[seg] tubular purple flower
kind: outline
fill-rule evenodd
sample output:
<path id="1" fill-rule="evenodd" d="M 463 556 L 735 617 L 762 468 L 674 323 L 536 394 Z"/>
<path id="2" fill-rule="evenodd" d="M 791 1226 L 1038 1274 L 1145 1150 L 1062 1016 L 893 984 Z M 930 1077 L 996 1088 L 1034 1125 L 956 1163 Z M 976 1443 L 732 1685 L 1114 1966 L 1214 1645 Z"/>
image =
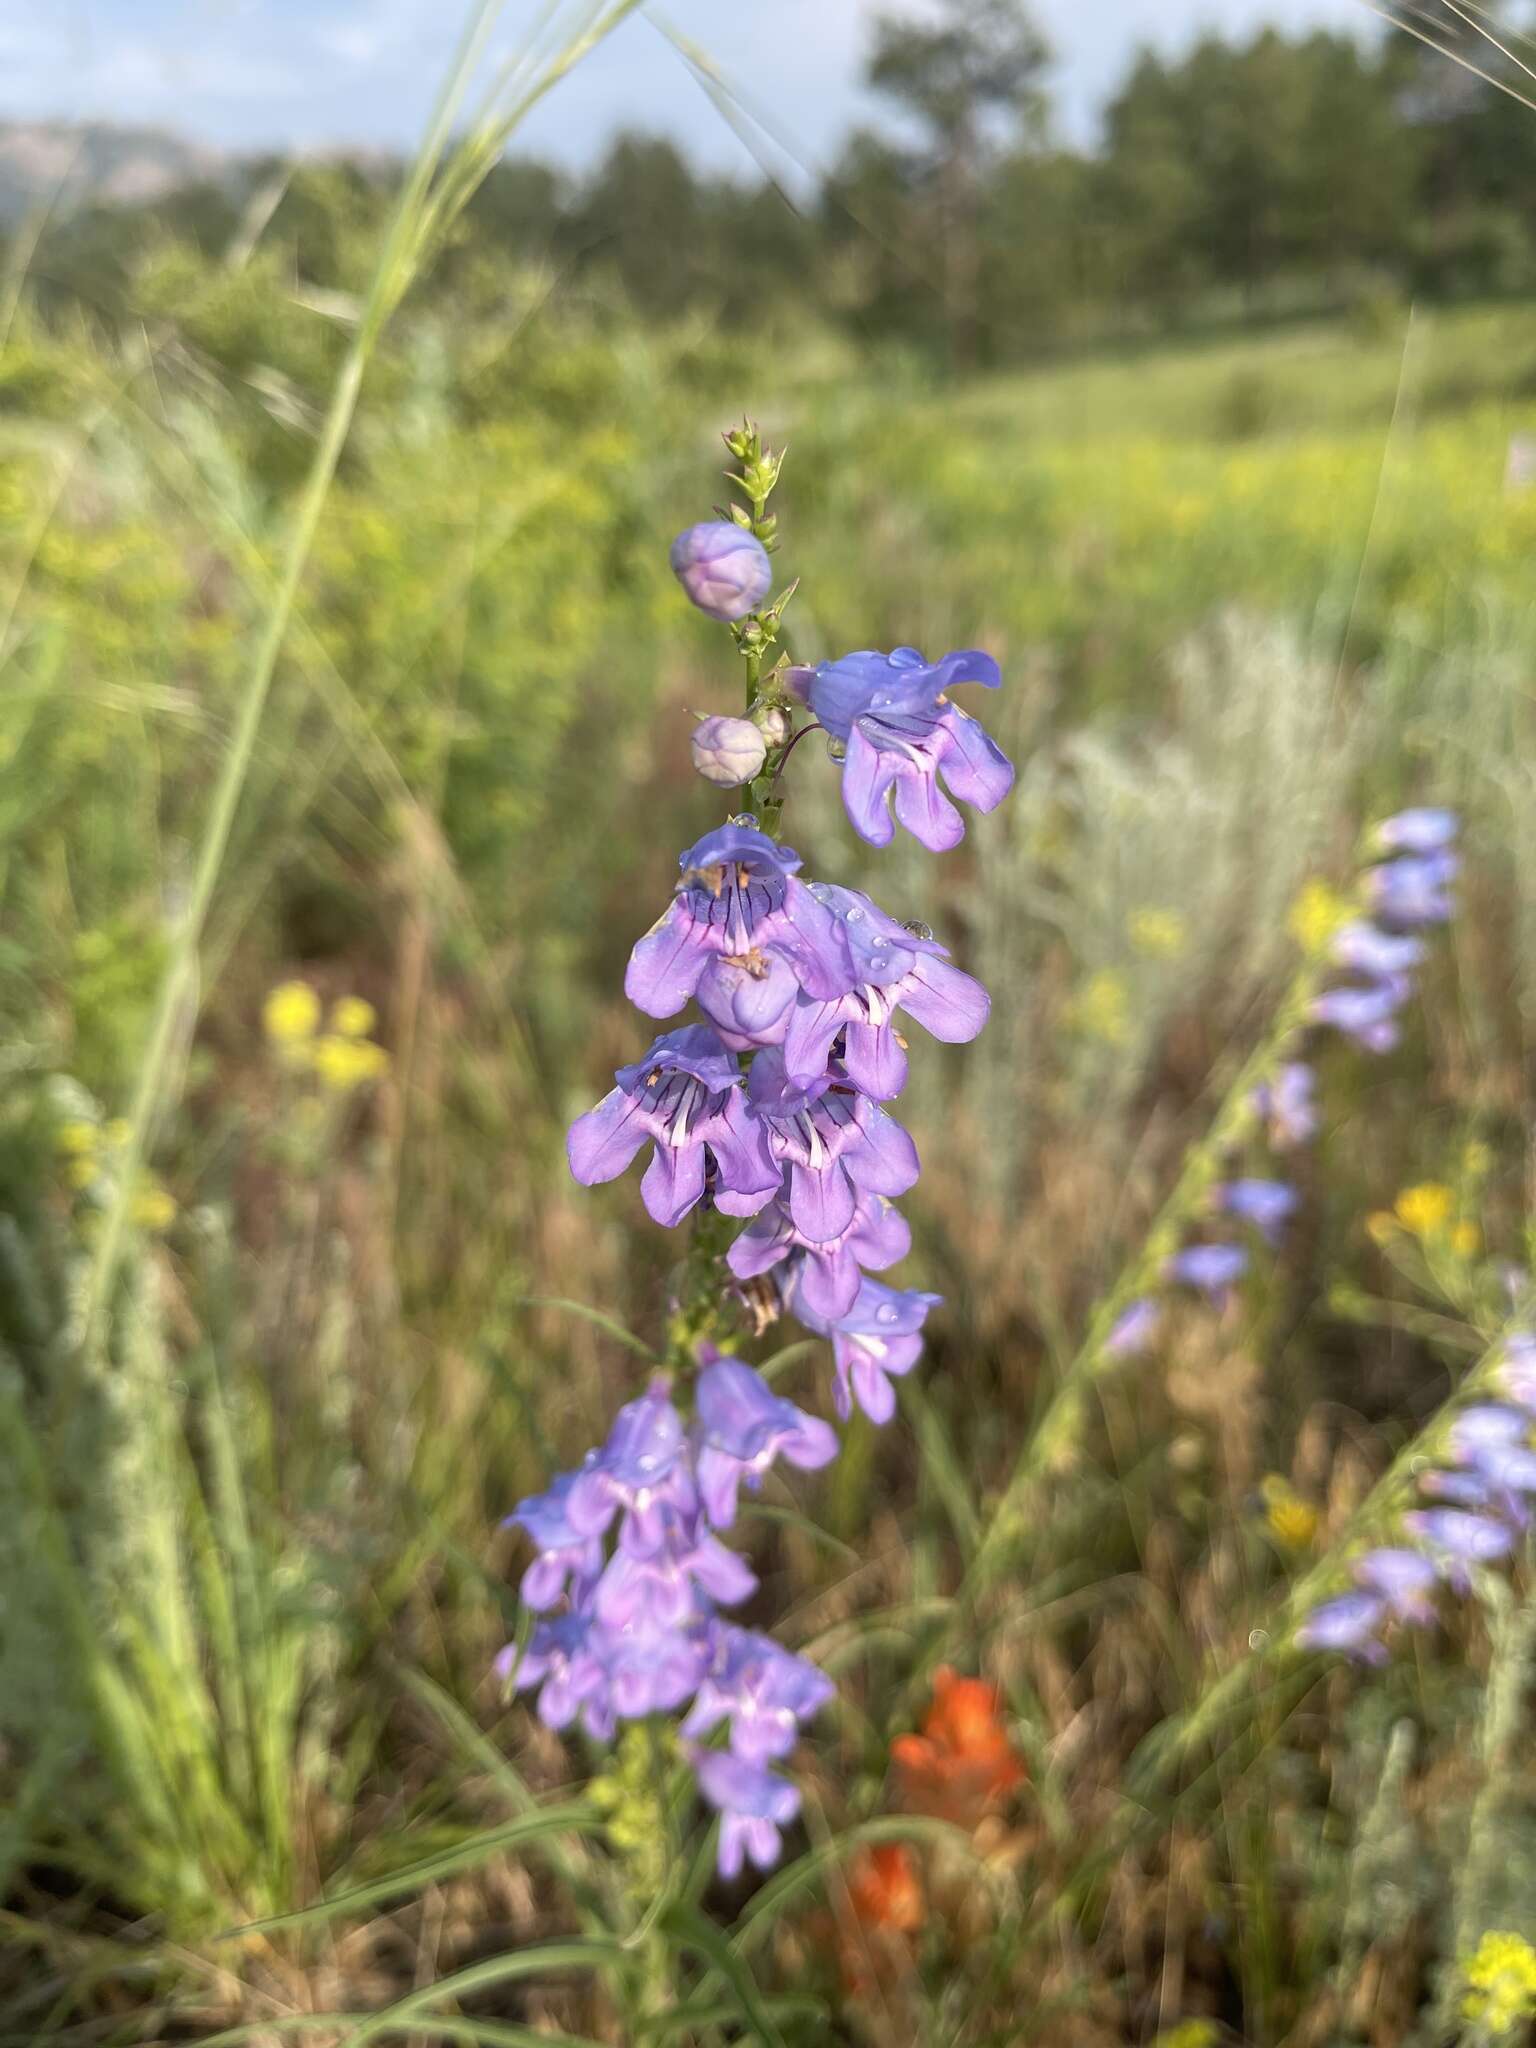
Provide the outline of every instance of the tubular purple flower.
<path id="1" fill-rule="evenodd" d="M 747 1859 L 764 1871 L 772 1868 L 782 1850 L 781 1829 L 797 1817 L 802 1799 L 797 1787 L 766 1769 L 727 1751 L 693 1750 L 691 1759 L 702 1793 L 722 1816 L 716 1867 L 726 1881 L 738 1877 Z"/>
<path id="2" fill-rule="evenodd" d="M 819 1001 L 837 998 L 852 986 L 854 970 L 836 920 L 797 878 L 800 858 L 749 823 L 729 823 L 706 835 L 680 856 L 681 882 L 669 908 L 632 951 L 625 981 L 626 995 L 644 1013 L 661 1018 L 675 1014 L 695 994 L 712 1018 L 750 1035 L 775 1025 L 801 990 Z M 725 967 L 740 972 L 717 981 Z"/>
<path id="3" fill-rule="evenodd" d="M 1468 1591 L 1470 1584 L 1469 1566 L 1494 1562 L 1508 1555 L 1514 1546 L 1514 1534 L 1508 1526 L 1489 1517 L 1455 1508 L 1415 1509 L 1403 1514 L 1403 1525 L 1430 1549 L 1447 1581 L 1460 1592 Z"/>
<path id="4" fill-rule="evenodd" d="M 1168 1259 L 1163 1272 L 1170 1281 L 1189 1286 L 1204 1295 L 1209 1306 L 1217 1310 L 1224 1308 L 1234 1287 L 1249 1267 L 1248 1252 L 1240 1246 L 1225 1244 L 1195 1244 L 1185 1248 Z"/>
<path id="5" fill-rule="evenodd" d="M 1299 1198 L 1294 1188 L 1284 1182 L 1255 1178 L 1243 1178 L 1219 1186 L 1213 1193 L 1217 1207 L 1226 1213 L 1252 1224 L 1271 1246 L 1278 1245 L 1282 1238 L 1284 1226 L 1296 1209 Z"/>
<path id="6" fill-rule="evenodd" d="M 974 1040 L 987 1021 L 991 1000 L 981 984 L 951 965 L 945 948 L 885 914 L 863 893 L 831 884 L 811 883 L 811 891 L 839 923 L 851 960 L 855 983 L 843 996 L 820 1002 L 801 992 L 790 1011 L 784 1043 L 785 1067 L 793 1080 L 808 1080 L 823 1073 L 841 1033 L 843 1066 L 853 1085 L 875 1100 L 888 1100 L 901 1092 L 907 1077 L 907 1056 L 893 1019 L 902 1010 L 943 1043 Z"/>
<path id="7" fill-rule="evenodd" d="M 798 1267 L 791 1280 L 788 1306 L 807 1329 L 832 1339 L 835 1371 L 834 1400 L 839 1418 L 848 1420 L 855 1402 L 871 1421 L 883 1426 L 895 1413 L 896 1397 L 891 1380 L 909 1373 L 921 1354 L 923 1325 L 930 1310 L 942 1304 L 942 1296 L 922 1291 L 895 1289 L 864 1275 L 850 1311 L 830 1319 L 805 1302 L 803 1280 L 807 1268 Z"/>
<path id="8" fill-rule="evenodd" d="M 1411 928 L 1447 922 L 1454 912 L 1454 900 L 1448 891 L 1460 868 L 1456 854 L 1444 852 L 1419 856 L 1406 856 L 1368 870 L 1364 879 L 1367 896 L 1377 917 L 1387 924 Z"/>
<path id="9" fill-rule="evenodd" d="M 798 1086 L 786 1077 L 782 1052 L 772 1046 L 761 1051 L 752 1064 L 748 1085 L 749 1108 L 761 1126 L 769 1153 L 788 1173 L 787 1205 L 797 1231 L 809 1242 L 823 1243 L 841 1236 L 852 1223 L 860 1194 L 893 1197 L 909 1191 L 919 1176 L 918 1156 L 908 1133 L 880 1107 L 841 1084 L 835 1074 Z"/>
<path id="10" fill-rule="evenodd" d="M 748 1764 L 761 1765 L 791 1753 L 803 1724 L 833 1697 L 834 1685 L 814 1664 L 785 1650 L 765 1635 L 723 1624 L 717 1628 L 715 1658 L 680 1729 L 685 1738 L 704 1736 L 726 1719 L 730 1722 L 730 1752 Z"/>
<path id="11" fill-rule="evenodd" d="M 1423 942 L 1409 935 L 1385 933 L 1370 922 L 1356 921 L 1344 926 L 1334 937 L 1330 955 L 1337 964 L 1375 980 L 1383 980 L 1402 975 L 1423 961 L 1426 951 Z"/>
<path id="12" fill-rule="evenodd" d="M 1143 1296 L 1132 1301 L 1121 1313 L 1108 1333 L 1103 1346 L 1105 1354 L 1112 1357 L 1130 1357 L 1139 1355 L 1146 1351 L 1154 1339 L 1162 1313 L 1161 1305 L 1152 1297 Z"/>
<path id="13" fill-rule="evenodd" d="M 1380 1547 L 1367 1552 L 1354 1563 L 1354 1575 L 1361 1588 L 1383 1600 L 1394 1618 L 1411 1624 L 1426 1625 L 1433 1619 L 1434 1609 L 1431 1597 L 1439 1576 L 1432 1562 L 1420 1552 L 1400 1547 Z"/>
<path id="14" fill-rule="evenodd" d="M 726 1265 L 736 1278 L 746 1280 L 765 1274 L 798 1254 L 796 1270 L 781 1283 L 815 1314 L 838 1320 L 853 1310 L 862 1280 L 861 1268 L 881 1271 L 898 1262 L 910 1249 L 910 1229 L 898 1211 L 880 1196 L 859 1195 L 851 1225 L 834 1239 L 812 1241 L 798 1231 L 788 1207 L 780 1198 L 751 1221 L 729 1248 Z"/>
<path id="15" fill-rule="evenodd" d="M 522 1690 L 539 1686 L 538 1713 L 545 1725 L 558 1732 L 579 1716 L 588 1733 L 596 1740 L 609 1740 L 615 1730 L 608 1675 L 594 1640 L 602 1635 L 587 1615 L 575 1612 L 538 1623 L 520 1659 L 515 1644 L 504 1649 L 495 1661 L 496 1674 Z"/>
<path id="16" fill-rule="evenodd" d="M 605 1535 L 616 1515 L 622 1515 L 619 1543 L 634 1556 L 658 1554 L 667 1541 L 675 1516 L 693 1513 L 697 1500 L 684 1424 L 670 1397 L 670 1382 L 659 1374 L 645 1395 L 621 1407 L 604 1445 L 588 1454 L 563 1498 L 566 1522 L 579 1536 Z"/>
<path id="17" fill-rule="evenodd" d="M 901 647 L 888 654 L 862 650 L 818 667 L 808 689 L 809 705 L 824 727 L 847 745 L 842 784 L 844 806 L 855 830 L 872 845 L 888 845 L 895 833 L 888 798 L 897 820 L 932 852 L 950 850 L 964 835 L 964 824 L 953 803 L 938 788 L 940 773 L 952 797 L 988 813 L 1005 798 L 1015 778 L 1012 764 L 978 723 L 949 703 L 946 691 L 966 681 L 997 688 L 1002 680 L 995 660 L 978 650 L 955 651 L 931 665 L 913 648 Z"/>
<path id="18" fill-rule="evenodd" d="M 1366 1664 L 1384 1663 L 1387 1652 L 1374 1633 L 1386 1616 L 1386 1602 L 1366 1591 L 1346 1592 L 1318 1605 L 1296 1631 L 1295 1641 L 1303 1648 L 1338 1651 Z"/>
<path id="19" fill-rule="evenodd" d="M 747 1563 L 706 1531 L 697 1515 L 669 1517 L 664 1541 L 643 1552 L 620 1541 L 594 1592 L 592 1606 L 599 1620 L 614 1630 L 634 1628 L 647 1635 L 670 1635 L 709 1618 L 712 1604 L 735 1605 L 751 1596 L 759 1583 Z"/>
<path id="20" fill-rule="evenodd" d="M 1262 1084 L 1255 1090 L 1251 1099 L 1254 1110 L 1265 1126 L 1270 1146 L 1277 1151 L 1287 1151 L 1309 1142 L 1316 1133 L 1318 1122 L 1315 1100 L 1316 1079 L 1312 1068 L 1304 1062 L 1294 1061 L 1279 1066 L 1272 1082 Z"/>
<path id="21" fill-rule="evenodd" d="M 568 1521 L 564 1507 L 577 1480 L 576 1473 L 561 1473 L 545 1493 L 525 1499 L 503 1522 L 503 1526 L 519 1526 L 531 1537 L 538 1554 L 520 1581 L 520 1595 L 529 1608 L 539 1612 L 555 1606 L 571 1583 L 574 1596 L 579 1598 L 595 1584 L 603 1564 L 602 1536 L 579 1534 Z"/>
<path id="22" fill-rule="evenodd" d="M 1507 1340 L 1502 1357 L 1496 1368 L 1496 1378 L 1501 1391 L 1530 1415 L 1536 1412 L 1536 1337 L 1518 1331 Z"/>
<path id="23" fill-rule="evenodd" d="M 1328 990 L 1314 999 L 1309 1013 L 1313 1022 L 1336 1029 L 1369 1051 L 1379 1053 L 1393 1049 L 1401 1035 L 1395 1018 L 1411 991 L 1411 986 L 1403 977 L 1393 977 L 1364 988 L 1347 987 Z"/>
<path id="24" fill-rule="evenodd" d="M 763 730 L 753 721 L 730 716 L 711 716 L 703 719 L 696 725 L 690 740 L 693 765 L 699 775 L 716 786 L 733 787 L 750 782 L 761 773 L 766 759 L 767 744 Z"/>
<path id="25" fill-rule="evenodd" d="M 756 609 L 772 585 L 772 563 L 763 545 L 752 532 L 729 521 L 707 521 L 693 525 L 675 537 L 669 553 L 670 566 L 694 606 L 721 622 L 737 621 Z"/>
<path id="26" fill-rule="evenodd" d="M 1528 1444 L 1531 1430 L 1531 1419 L 1516 1408 L 1494 1403 L 1475 1403 L 1462 1410 L 1453 1420 L 1449 1435 L 1451 1454 L 1460 1463 L 1476 1463 L 1489 1449 L 1501 1449 L 1518 1444 Z"/>
<path id="27" fill-rule="evenodd" d="M 762 1128 L 747 1112 L 738 1065 L 712 1029 L 696 1025 L 659 1035 L 643 1059 L 618 1071 L 614 1091 L 573 1123 L 566 1142 L 572 1175 L 585 1186 L 613 1179 L 625 1170 L 648 1140 L 655 1145 L 640 1188 L 647 1210 L 660 1225 L 675 1226 L 702 1198 L 712 1175 L 717 1200 L 733 1214 L 747 1215 L 764 1206 L 781 1184 L 782 1172 L 769 1153 Z"/>
<path id="28" fill-rule="evenodd" d="M 696 1474 L 704 1512 L 716 1528 L 729 1526 L 735 1518 L 738 1487 L 743 1481 L 755 1491 L 777 1457 L 800 1469 L 816 1469 L 829 1463 L 837 1454 L 838 1440 L 830 1426 L 774 1394 L 757 1370 L 706 1346 L 708 1360 L 696 1384 Z"/>
<path id="29" fill-rule="evenodd" d="M 1436 853 L 1450 847 L 1459 835 L 1460 825 L 1458 814 L 1449 809 L 1421 807 L 1407 809 L 1381 822 L 1375 829 L 1374 837 L 1376 844 L 1385 850 L 1420 855 Z"/>

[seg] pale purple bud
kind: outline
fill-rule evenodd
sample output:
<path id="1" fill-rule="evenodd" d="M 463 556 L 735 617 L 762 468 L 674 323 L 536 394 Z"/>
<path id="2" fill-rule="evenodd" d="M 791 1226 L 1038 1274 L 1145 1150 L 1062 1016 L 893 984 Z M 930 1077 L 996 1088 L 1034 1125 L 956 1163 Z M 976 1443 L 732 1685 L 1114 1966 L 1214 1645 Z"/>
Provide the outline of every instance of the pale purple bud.
<path id="1" fill-rule="evenodd" d="M 772 582 L 772 566 L 763 544 L 750 531 L 723 520 L 698 523 L 677 536 L 668 554 L 672 569 L 694 606 L 720 621 L 729 622 L 741 619 L 754 610 L 768 592 Z"/>
<path id="2" fill-rule="evenodd" d="M 766 757 L 765 736 L 757 725 L 743 718 L 712 715 L 702 720 L 695 729 L 691 739 L 693 764 L 697 772 L 707 780 L 722 787 L 732 787 L 750 782 L 762 771 Z"/>
<path id="3" fill-rule="evenodd" d="M 792 722 L 789 711 L 784 706 L 768 703 L 759 703 L 754 709 L 752 715 L 753 721 L 762 733 L 767 745 L 776 747 L 785 744 L 791 736 Z"/>

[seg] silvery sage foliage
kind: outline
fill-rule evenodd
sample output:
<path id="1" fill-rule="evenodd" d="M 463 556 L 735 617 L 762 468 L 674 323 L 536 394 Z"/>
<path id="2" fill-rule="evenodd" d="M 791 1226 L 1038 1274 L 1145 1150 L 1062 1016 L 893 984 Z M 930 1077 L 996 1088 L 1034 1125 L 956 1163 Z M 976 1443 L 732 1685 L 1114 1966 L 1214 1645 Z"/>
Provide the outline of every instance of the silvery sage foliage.
<path id="1" fill-rule="evenodd" d="M 606 1441 L 508 1517 L 534 1545 L 520 1588 L 532 1633 L 499 1660 L 503 1675 L 536 1693 L 543 1721 L 607 1741 L 621 1722 L 680 1712 L 679 1739 L 706 1802 L 720 1814 L 719 1870 L 772 1866 L 801 1795 L 779 1768 L 834 1688 L 815 1666 L 727 1616 L 759 1590 L 750 1566 L 720 1538 L 775 1464 L 814 1471 L 838 1454 L 833 1425 L 776 1392 L 736 1350 L 786 1313 L 832 1344 L 831 1407 L 845 1421 L 856 1407 L 881 1424 L 895 1412 L 894 1380 L 914 1367 L 937 1295 L 875 1279 L 907 1255 L 911 1234 L 893 1203 L 918 1180 L 917 1148 L 886 1106 L 907 1080 L 906 1018 L 944 1042 L 971 1041 L 987 1021 L 989 997 L 922 925 L 902 922 L 857 890 L 806 877 L 800 856 L 780 839 L 785 764 L 806 732 L 825 731 L 853 826 L 872 845 L 889 844 L 898 821 L 935 852 L 954 846 L 965 830 L 952 798 L 989 812 L 1013 784 L 1012 764 L 948 693 L 968 681 L 998 687 L 996 662 L 973 650 L 928 663 L 912 649 L 855 653 L 808 671 L 772 657 L 790 590 L 768 600 L 776 522 L 765 510 L 781 462 L 749 426 L 725 437 L 748 508 L 686 530 L 673 545 L 670 564 L 693 604 L 729 626 L 746 668 L 746 717 L 706 717 L 692 736 L 695 768 L 714 785 L 750 784 L 752 808 L 713 826 L 682 852 L 673 899 L 631 952 L 624 991 L 644 1016 L 667 1024 L 695 1005 L 700 1017 L 667 1027 L 568 1133 L 570 1170 L 585 1185 L 617 1178 L 648 1149 L 640 1193 L 652 1218 L 670 1228 L 691 1217 L 694 1236 L 671 1302 L 668 1367 L 619 1412 Z"/>

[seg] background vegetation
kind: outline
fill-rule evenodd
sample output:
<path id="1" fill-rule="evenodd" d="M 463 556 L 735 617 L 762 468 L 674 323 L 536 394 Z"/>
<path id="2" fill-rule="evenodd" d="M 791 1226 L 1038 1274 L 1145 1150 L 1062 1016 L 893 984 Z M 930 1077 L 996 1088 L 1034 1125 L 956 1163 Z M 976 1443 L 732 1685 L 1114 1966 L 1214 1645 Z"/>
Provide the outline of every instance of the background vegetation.
<path id="1" fill-rule="evenodd" d="M 1522 1574 L 1369 1679 L 1327 1671 L 1160 1761 L 1370 1488 L 1482 1347 L 1503 1268 L 1527 1260 L 1536 956 L 1535 334 L 1528 305 L 1536 115 L 1411 43 L 1269 36 L 1135 65 L 1090 156 L 1044 145 L 1032 31 L 1012 8 L 980 5 L 971 26 L 1011 45 L 1005 101 L 934 91 L 933 53 L 892 25 L 871 51 L 876 78 L 917 117 L 908 142 L 860 136 L 810 206 L 696 179 L 667 144 L 630 138 L 576 191 L 531 165 L 498 165 L 456 218 L 440 199 L 506 139 L 489 116 L 427 191 L 342 166 L 267 167 L 147 213 L 77 215 L 18 229 L 0 302 L 0 1770 L 0 2024 L 21 2041 L 279 2040 L 306 2016 L 396 2009 L 380 2039 L 1427 2044 L 1455 2036 L 1464 1962 L 1488 1928 L 1536 1939 L 1536 1789 L 1523 1743 L 1531 1614 Z M 942 937 L 994 990 L 989 1033 L 920 1063 L 908 1116 L 925 1160 L 910 1272 L 948 1297 L 899 1419 L 747 1522 L 766 1607 L 842 1688 L 799 1765 L 809 1810 L 787 1882 L 731 1892 L 696 1866 L 662 2011 L 633 1864 L 582 1789 L 602 1759 L 547 1735 L 488 1675 L 513 1622 L 511 1504 L 599 1437 L 660 1328 L 671 1247 L 620 1188 L 572 1188 L 562 1132 L 640 1043 L 618 991 L 625 955 L 718 806 L 685 767 L 690 710 L 733 708 L 718 637 L 678 599 L 664 544 L 713 494 L 717 429 L 746 405 L 790 454 L 779 504 L 798 658 L 895 643 L 992 648 L 1009 681 L 991 724 L 1023 767 L 1017 796 L 943 865 L 863 853 L 843 828 L 830 770 L 800 776 L 788 836 Z M 1330 1052 L 1303 1223 L 1236 1309 L 1187 1315 L 1161 1351 L 1104 1388 L 1032 1505 L 1028 1565 L 978 1607 L 969 1574 L 1048 1394 L 1293 972 L 1311 877 L 1345 878 L 1362 823 L 1409 800 L 1455 803 L 1469 821 L 1464 905 L 1392 1057 Z M 925 1822 L 891 1764 L 945 1657 L 997 1680 L 1027 1783 L 975 1828 Z M 857 1849 L 902 1835 L 918 1845 L 925 1894 L 913 1924 L 879 1923 L 849 1881 Z M 1421 1183 L 1449 1189 L 1455 1244 L 1394 1199 Z M 249 740 L 223 855 L 205 877 L 208 823 Z M 261 719 L 251 688 L 287 590 Z M 363 352 L 367 371 L 340 439 L 334 405 Z M 319 2041 L 374 2035 L 311 2018 Z"/>

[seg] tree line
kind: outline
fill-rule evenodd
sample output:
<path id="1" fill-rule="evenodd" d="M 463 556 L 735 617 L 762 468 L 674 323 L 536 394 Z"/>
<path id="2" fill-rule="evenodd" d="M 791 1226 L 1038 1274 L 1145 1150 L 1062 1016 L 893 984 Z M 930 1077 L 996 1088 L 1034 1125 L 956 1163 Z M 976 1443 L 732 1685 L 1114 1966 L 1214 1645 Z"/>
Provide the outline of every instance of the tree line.
<path id="1" fill-rule="evenodd" d="M 590 175 L 576 180 L 535 161 L 506 161 L 480 193 L 448 275 L 490 249 L 545 268 L 555 285 L 613 290 L 626 311 L 653 321 L 700 313 L 726 326 L 790 326 L 807 316 L 966 367 L 1015 360 L 1086 338 L 1281 315 L 1404 294 L 1444 299 L 1536 289 L 1536 112 L 1403 33 L 1288 35 L 1271 27 L 1241 41 L 1205 35 L 1175 57 L 1140 50 L 1107 106 L 1093 147 L 1067 147 L 1053 135 L 1047 43 L 1021 0 L 942 0 L 936 16 L 874 20 L 865 78 L 891 111 L 890 123 L 857 129 L 810 191 L 699 173 L 668 139 L 622 134 Z M 32 260 L 42 289 L 103 298 L 146 238 L 179 233 L 214 253 L 239 231 L 275 167 L 251 163 L 236 180 L 187 189 L 147 210 L 88 214 L 55 225 Z M 384 204 L 390 177 L 378 167 L 329 164 L 286 174 L 266 234 L 289 238 L 300 274 L 334 286 L 348 226 Z"/>

